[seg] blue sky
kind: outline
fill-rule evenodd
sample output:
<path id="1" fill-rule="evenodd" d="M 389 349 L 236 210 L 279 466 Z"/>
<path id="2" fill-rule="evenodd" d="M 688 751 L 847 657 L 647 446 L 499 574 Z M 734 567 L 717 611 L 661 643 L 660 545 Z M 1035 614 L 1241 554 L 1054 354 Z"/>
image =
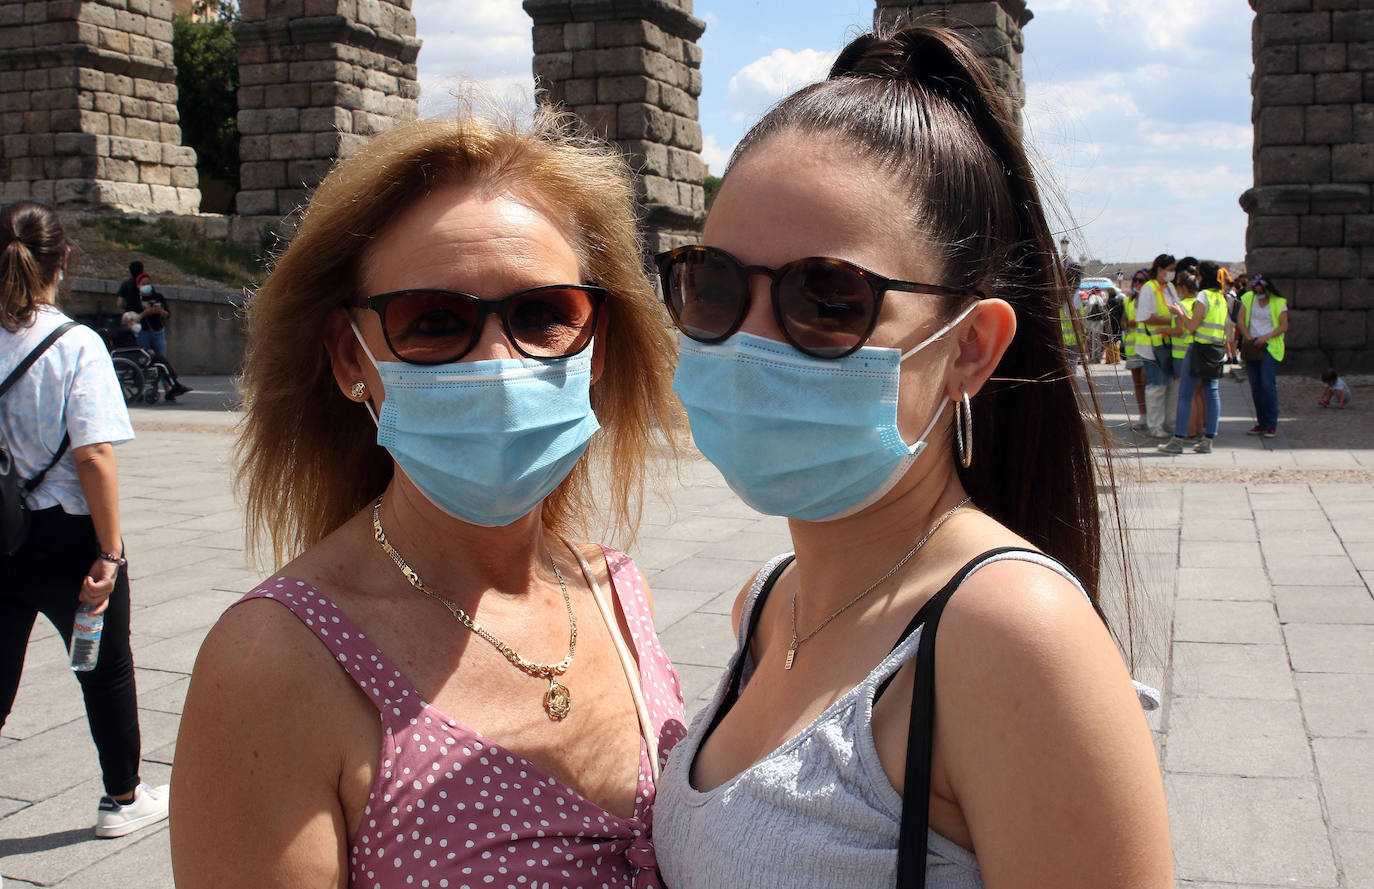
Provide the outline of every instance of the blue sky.
<path id="1" fill-rule="evenodd" d="M 1033 19 L 1025 29 L 1026 135 L 1055 227 L 1071 237 L 1071 251 L 1111 261 L 1145 260 L 1162 251 L 1234 262 L 1244 258 L 1245 217 L 1236 200 L 1251 183 L 1250 32 L 1253 11 L 1237 0 L 1032 0 Z M 719 175 L 735 142 L 771 103 L 789 91 L 823 76 L 839 47 L 871 24 L 874 0 L 696 0 L 694 13 L 708 23 L 703 39 L 703 91 L 700 101 L 705 161 Z M 424 43 L 419 59 L 422 115 L 441 115 L 456 106 L 452 95 L 474 80 L 480 95 L 513 109 L 528 107 L 532 95 L 530 21 L 517 0 L 414 0 L 418 32 Z"/>

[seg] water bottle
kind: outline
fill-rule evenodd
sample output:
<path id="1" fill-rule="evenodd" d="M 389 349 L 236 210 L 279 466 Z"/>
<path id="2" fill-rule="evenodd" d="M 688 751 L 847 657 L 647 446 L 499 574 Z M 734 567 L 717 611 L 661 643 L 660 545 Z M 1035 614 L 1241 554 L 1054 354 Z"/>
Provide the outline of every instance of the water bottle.
<path id="1" fill-rule="evenodd" d="M 70 662 L 72 670 L 80 672 L 93 670 L 97 662 L 104 618 L 103 612 L 98 614 L 91 613 L 95 606 L 83 601 L 79 604 L 74 623 L 70 653 Z"/>

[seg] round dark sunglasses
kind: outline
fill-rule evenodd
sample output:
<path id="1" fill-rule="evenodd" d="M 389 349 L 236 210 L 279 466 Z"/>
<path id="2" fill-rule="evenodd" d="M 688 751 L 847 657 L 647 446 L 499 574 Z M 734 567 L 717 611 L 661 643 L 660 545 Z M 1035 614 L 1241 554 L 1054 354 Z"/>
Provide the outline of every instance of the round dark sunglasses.
<path id="1" fill-rule="evenodd" d="M 839 359 L 856 351 L 868 341 L 877 323 L 885 291 L 892 290 L 938 295 L 982 297 L 976 290 L 891 279 L 839 258 L 811 257 L 791 261 L 778 268 L 745 265 L 724 250 L 692 244 L 662 253 L 656 257 L 664 300 L 675 325 L 687 336 L 702 343 L 718 343 L 733 335 L 742 325 L 750 306 L 749 278 L 761 274 L 771 279 L 771 298 L 775 322 L 787 341 L 802 353 L 821 359 Z"/>
<path id="2" fill-rule="evenodd" d="M 373 310 L 378 314 L 388 348 L 397 359 L 410 364 L 433 365 L 459 361 L 478 343 L 488 313 L 499 315 L 507 339 L 522 356 L 538 359 L 566 358 L 580 353 L 592 339 L 600 307 L 609 294 L 603 288 L 590 285 L 552 284 L 524 290 L 498 299 L 483 299 L 467 293 L 435 289 L 412 289 L 356 298 L 346 305 Z"/>

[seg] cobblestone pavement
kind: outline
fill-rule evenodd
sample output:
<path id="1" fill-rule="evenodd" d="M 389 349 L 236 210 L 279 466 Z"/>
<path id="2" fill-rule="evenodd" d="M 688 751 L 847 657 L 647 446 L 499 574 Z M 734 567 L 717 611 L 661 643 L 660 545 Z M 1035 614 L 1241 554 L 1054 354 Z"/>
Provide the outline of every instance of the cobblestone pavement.
<path id="1" fill-rule="evenodd" d="M 1268 441 L 1242 434 L 1253 423 L 1246 386 L 1223 380 L 1223 421 L 1216 454 L 1171 457 L 1134 449 L 1125 421 L 1120 374 L 1105 366 L 1094 370 L 1112 432 L 1118 436 L 1122 507 L 1138 589 L 1136 677 L 1165 689 L 1165 707 L 1152 718 L 1169 798 L 1179 886 L 1198 887 L 1374 887 L 1374 493 L 1374 440 L 1318 449 L 1294 448 L 1284 433 Z M 202 377 L 178 405 L 135 408 L 136 440 L 119 448 L 122 517 L 130 558 L 146 780 L 168 781 L 189 673 L 201 640 L 220 612 L 262 577 L 243 559 L 241 514 L 231 495 L 228 459 L 233 439 L 228 380 Z M 166 825 L 116 840 L 95 840 L 90 833 L 101 783 L 80 697 L 55 631 L 40 621 L 34 633 L 18 701 L 0 739 L 0 871 L 8 886 L 151 889 L 172 884 Z M 708 463 L 694 458 L 671 484 L 671 507 L 652 501 L 633 553 L 654 588 L 659 632 L 681 674 L 690 712 L 703 706 L 732 647 L 729 609 L 740 584 L 769 556 L 788 547 L 784 521 L 756 515 L 737 502 Z"/>

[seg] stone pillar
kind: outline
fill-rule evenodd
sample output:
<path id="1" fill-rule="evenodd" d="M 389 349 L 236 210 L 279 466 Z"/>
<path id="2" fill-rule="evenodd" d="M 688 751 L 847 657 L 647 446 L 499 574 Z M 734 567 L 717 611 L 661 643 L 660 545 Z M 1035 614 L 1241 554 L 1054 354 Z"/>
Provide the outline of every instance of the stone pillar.
<path id="1" fill-rule="evenodd" d="M 1025 89 L 1022 77 L 1023 29 L 1033 16 L 1024 0 L 958 0 L 952 2 L 937 0 L 878 0 L 874 18 L 875 25 L 896 24 L 921 20 L 949 27 L 958 31 L 980 50 L 995 79 L 1004 89 L 1010 101 L 1013 119 L 1018 120 L 1025 103 Z"/>
<path id="2" fill-rule="evenodd" d="M 171 5 L 165 0 L 3 0 L 0 4 L 0 176 L 5 201 L 31 198 L 65 208 L 110 206 L 129 211 L 195 213 L 200 201 L 194 151 L 181 145 L 172 44 Z"/>
<path id="3" fill-rule="evenodd" d="M 534 72 L 539 101 L 564 107 L 580 116 L 597 134 L 620 145 L 638 176 L 638 197 L 643 208 L 648 250 L 652 253 L 697 240 L 704 217 L 702 137 L 698 116 L 698 99 L 701 89 L 701 51 L 696 43 L 706 25 L 691 14 L 691 0 L 524 0 L 523 7 L 533 20 Z"/>
<path id="4" fill-rule="evenodd" d="M 1307 372 L 1333 366 L 1341 370 L 1374 370 L 1374 217 L 1371 213 L 1371 185 L 1374 181 L 1374 9 L 1314 0 L 1250 0 L 1257 13 L 1253 26 L 1252 120 L 1254 124 L 1254 185 L 1239 200 L 1248 215 L 1246 269 L 1265 274 L 1289 301 L 1288 368 Z"/>
<path id="5" fill-rule="evenodd" d="M 237 212 L 244 216 L 288 216 L 307 203 L 309 192 L 326 174 L 335 160 L 352 152 L 370 136 L 417 117 L 419 92 L 415 63 L 420 47 L 410 0 L 240 0 L 242 19 L 238 32 L 239 72 L 240 191 L 237 196 Z"/>

